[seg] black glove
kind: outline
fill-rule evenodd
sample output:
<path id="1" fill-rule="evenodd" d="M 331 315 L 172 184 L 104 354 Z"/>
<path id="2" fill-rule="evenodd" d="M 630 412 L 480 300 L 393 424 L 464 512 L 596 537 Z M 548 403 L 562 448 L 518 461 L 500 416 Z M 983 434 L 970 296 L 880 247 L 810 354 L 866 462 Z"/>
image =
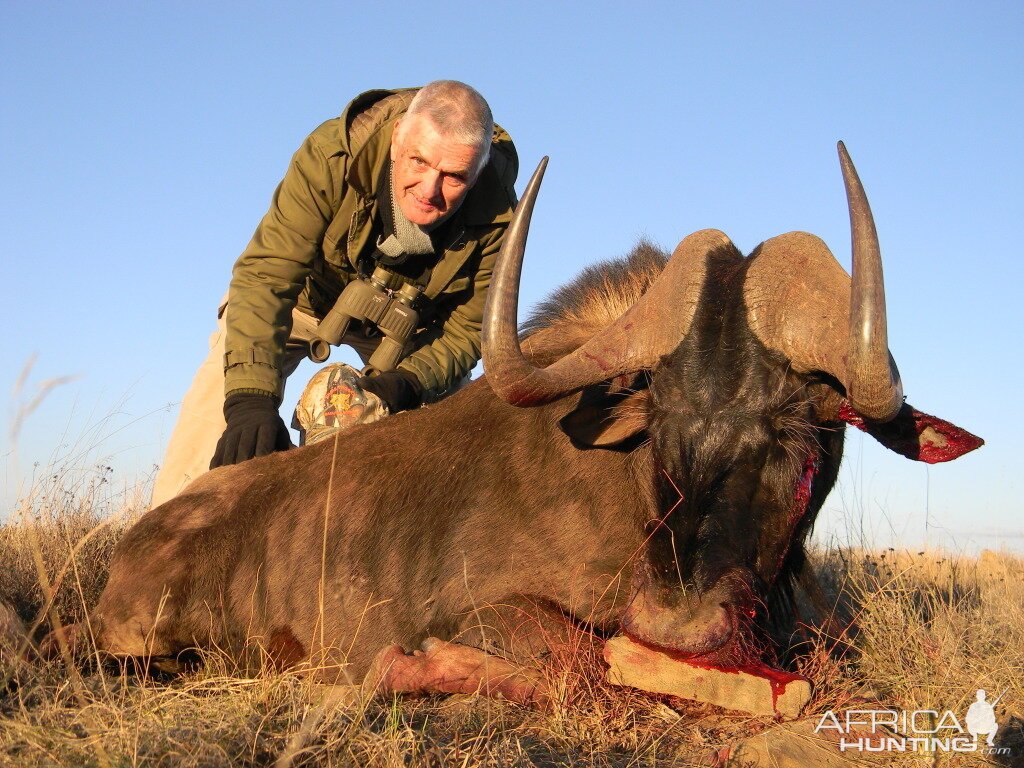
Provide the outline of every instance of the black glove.
<path id="1" fill-rule="evenodd" d="M 289 433 L 271 396 L 260 394 L 233 394 L 226 398 L 223 409 L 227 426 L 216 447 L 210 468 L 233 464 L 292 447 Z"/>
<path id="2" fill-rule="evenodd" d="M 422 403 L 422 386 L 416 376 L 410 372 L 397 369 L 389 371 L 383 372 L 375 376 L 366 376 L 359 378 L 356 382 L 360 388 L 376 395 L 387 405 L 391 414 L 417 407 Z"/>

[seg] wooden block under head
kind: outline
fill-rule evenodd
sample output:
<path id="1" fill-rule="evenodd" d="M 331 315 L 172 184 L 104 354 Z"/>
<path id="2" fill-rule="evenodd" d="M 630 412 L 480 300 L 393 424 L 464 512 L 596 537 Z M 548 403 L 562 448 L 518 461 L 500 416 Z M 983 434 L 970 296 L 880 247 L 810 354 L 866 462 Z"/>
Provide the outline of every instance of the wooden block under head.
<path id="1" fill-rule="evenodd" d="M 605 642 L 604 657 L 610 668 L 607 674 L 608 681 L 614 684 L 630 686 L 651 692 L 667 694 L 710 703 L 726 708 L 757 714 L 795 718 L 811 697 L 811 685 L 807 678 L 760 665 L 737 667 L 718 667 L 691 659 L 684 659 L 640 644 L 624 636 L 616 636 Z"/>

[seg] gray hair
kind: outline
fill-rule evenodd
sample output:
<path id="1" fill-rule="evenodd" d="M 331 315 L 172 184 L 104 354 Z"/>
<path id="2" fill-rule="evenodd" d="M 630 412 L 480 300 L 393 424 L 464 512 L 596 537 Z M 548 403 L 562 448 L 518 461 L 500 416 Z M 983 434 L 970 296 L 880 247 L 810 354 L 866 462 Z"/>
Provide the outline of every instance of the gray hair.
<path id="1" fill-rule="evenodd" d="M 420 115 L 428 118 L 442 136 L 457 143 L 477 146 L 479 155 L 474 173 L 479 173 L 487 162 L 494 129 L 492 113 L 486 101 L 478 91 L 463 82 L 452 80 L 436 80 L 419 89 L 408 108 L 406 117 Z"/>

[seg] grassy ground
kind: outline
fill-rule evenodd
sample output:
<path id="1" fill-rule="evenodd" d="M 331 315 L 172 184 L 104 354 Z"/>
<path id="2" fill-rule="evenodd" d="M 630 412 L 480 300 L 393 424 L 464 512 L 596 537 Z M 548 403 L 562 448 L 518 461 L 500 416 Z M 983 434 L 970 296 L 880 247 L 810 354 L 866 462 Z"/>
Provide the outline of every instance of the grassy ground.
<path id="1" fill-rule="evenodd" d="M 157 681 L 87 661 L 72 668 L 62 662 L 21 661 L 9 648 L 0 651 L 0 766 L 63 766 L 664 766 L 691 765 L 740 739 L 773 727 L 773 722 L 713 707 L 609 686 L 603 681 L 598 648 L 586 648 L 551 672 L 560 692 L 554 710 L 544 714 L 477 697 L 367 700 L 346 689 L 317 686 L 289 674 L 241 677 L 222 656 L 208 655 L 196 671 L 178 678 Z M 1011 749 L 1011 756 L 984 759 L 970 755 L 888 755 L 871 763 L 908 766 L 1017 765 L 1024 754 L 1024 560 L 988 552 L 976 559 L 924 553 L 832 550 L 816 554 L 817 587 L 810 583 L 801 596 L 803 618 L 814 628 L 805 630 L 791 666 L 812 678 L 817 690 L 806 714 L 875 707 L 875 702 L 905 710 L 953 710 L 961 720 L 979 687 L 1001 698 L 997 713 L 1001 727 L 998 743 Z M 73 622 L 81 619 L 100 594 L 112 546 L 141 509 L 141 504 L 105 495 L 103 472 L 68 489 L 58 476 L 36 489 L 19 517 L 0 526 L 0 593 L 39 637 L 51 621 Z"/>

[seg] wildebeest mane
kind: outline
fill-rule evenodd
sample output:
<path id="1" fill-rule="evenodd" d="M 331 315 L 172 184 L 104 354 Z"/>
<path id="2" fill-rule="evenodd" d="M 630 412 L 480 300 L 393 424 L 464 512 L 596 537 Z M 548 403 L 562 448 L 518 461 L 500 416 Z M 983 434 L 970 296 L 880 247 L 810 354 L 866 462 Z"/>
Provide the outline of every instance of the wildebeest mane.
<path id="1" fill-rule="evenodd" d="M 647 240 L 641 240 L 630 253 L 621 258 L 604 261 L 587 268 L 574 280 L 558 289 L 538 305 L 520 327 L 520 340 L 530 339 L 530 343 L 525 345 L 527 354 L 539 364 L 547 365 L 574 350 L 612 323 L 638 300 L 665 266 L 669 255 Z"/>

